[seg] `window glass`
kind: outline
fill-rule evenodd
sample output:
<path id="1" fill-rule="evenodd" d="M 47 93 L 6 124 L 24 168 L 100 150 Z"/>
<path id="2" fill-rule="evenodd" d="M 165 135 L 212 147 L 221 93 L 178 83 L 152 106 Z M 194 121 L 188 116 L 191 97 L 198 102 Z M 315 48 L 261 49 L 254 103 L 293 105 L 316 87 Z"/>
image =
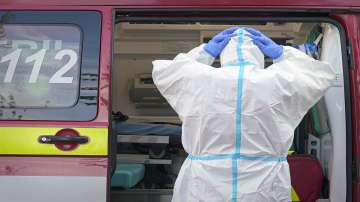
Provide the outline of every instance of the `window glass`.
<path id="1" fill-rule="evenodd" d="M 79 95 L 79 86 L 80 70 L 81 30 L 76 26 L 68 24 L 44 25 L 18 24 L 5 24 L 0 26 L 0 108 L 48 108 L 69 107 L 73 106 L 77 103 Z"/>

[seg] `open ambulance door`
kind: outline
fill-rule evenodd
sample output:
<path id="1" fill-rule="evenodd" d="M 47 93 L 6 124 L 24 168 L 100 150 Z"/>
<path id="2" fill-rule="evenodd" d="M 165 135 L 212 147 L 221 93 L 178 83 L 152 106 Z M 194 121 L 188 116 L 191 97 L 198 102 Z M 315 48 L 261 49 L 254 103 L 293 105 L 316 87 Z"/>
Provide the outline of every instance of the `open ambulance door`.
<path id="1" fill-rule="evenodd" d="M 334 15 L 333 17 L 340 21 L 343 25 L 346 30 L 348 46 L 347 49 L 349 56 L 349 75 L 351 96 L 351 100 L 348 101 L 347 105 L 352 107 L 351 112 L 351 117 L 352 123 L 352 139 L 346 140 L 348 141 L 347 145 L 352 145 L 352 156 L 347 154 L 346 158 L 350 161 L 352 161 L 352 166 L 350 171 L 349 169 L 349 173 L 353 173 L 347 177 L 352 178 L 352 182 L 353 187 L 352 191 L 353 201 L 360 201 L 360 178 L 359 174 L 360 150 L 360 127 L 359 129 L 360 121 L 360 101 L 359 103 L 360 93 L 359 89 L 360 83 L 360 57 L 359 53 L 360 37 L 360 15 Z"/>

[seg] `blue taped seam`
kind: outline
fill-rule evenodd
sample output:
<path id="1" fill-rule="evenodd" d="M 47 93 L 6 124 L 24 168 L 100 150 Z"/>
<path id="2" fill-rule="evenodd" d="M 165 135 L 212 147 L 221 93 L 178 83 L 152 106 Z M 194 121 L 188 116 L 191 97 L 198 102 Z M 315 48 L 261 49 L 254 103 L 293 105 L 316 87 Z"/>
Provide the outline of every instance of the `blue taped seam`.
<path id="1" fill-rule="evenodd" d="M 249 61 L 242 61 L 239 63 L 233 64 L 231 63 L 223 65 L 226 67 L 235 67 L 239 68 L 241 66 L 245 67 L 246 66 L 255 66 L 255 64 L 253 62 Z"/>
<path id="2" fill-rule="evenodd" d="M 237 97 L 236 116 L 236 142 L 235 147 L 236 145 L 235 152 L 236 153 L 240 153 L 241 139 L 241 117 L 242 97 L 243 78 L 244 70 L 244 61 L 241 48 L 242 48 L 243 42 L 243 31 L 244 30 L 240 29 L 238 34 L 239 36 L 239 41 L 237 47 L 237 53 L 239 60 L 239 71 L 237 87 Z"/>
<path id="3" fill-rule="evenodd" d="M 189 154 L 187 158 L 190 160 L 202 160 L 206 161 L 217 160 L 223 160 L 227 159 L 238 160 L 260 161 L 270 161 L 279 162 L 286 161 L 288 157 L 284 156 L 250 156 L 238 154 L 224 154 L 214 155 L 200 156 L 196 156 Z"/>
<path id="4" fill-rule="evenodd" d="M 203 160 L 207 161 L 214 160 L 219 160 L 230 159 L 234 158 L 234 155 L 236 154 L 221 154 L 217 155 L 201 156 L 194 156 L 189 154 L 187 158 L 191 160 Z"/>
<path id="5" fill-rule="evenodd" d="M 231 197 L 233 202 L 236 202 L 237 198 L 237 183 L 238 173 L 237 175 L 238 169 L 237 161 L 236 159 L 232 159 L 232 195 Z"/>
<path id="6" fill-rule="evenodd" d="M 244 30 L 240 29 L 238 34 L 239 36 L 239 42 L 237 48 L 237 53 L 239 60 L 239 71 L 237 87 L 237 99 L 236 120 L 236 143 L 235 154 L 240 154 L 241 140 L 241 117 L 242 99 L 243 83 L 244 65 L 245 61 L 244 61 L 241 48 L 242 48 L 243 42 L 243 31 Z M 237 200 L 237 180 L 238 176 L 237 161 L 233 159 L 232 172 L 232 202 L 236 202 Z"/>
<path id="7" fill-rule="evenodd" d="M 246 160 L 257 161 L 272 161 L 279 162 L 286 161 L 287 159 L 287 157 L 281 157 L 283 156 L 278 157 L 266 156 L 242 156 L 238 159 Z"/>

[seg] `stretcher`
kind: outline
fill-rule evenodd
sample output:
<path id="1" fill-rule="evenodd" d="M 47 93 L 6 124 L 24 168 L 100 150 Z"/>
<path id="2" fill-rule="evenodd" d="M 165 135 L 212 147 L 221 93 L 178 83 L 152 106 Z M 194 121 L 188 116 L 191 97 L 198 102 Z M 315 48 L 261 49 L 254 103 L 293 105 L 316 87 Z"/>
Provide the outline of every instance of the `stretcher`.
<path id="1" fill-rule="evenodd" d="M 146 183 L 153 180 L 146 179 L 146 173 L 155 173 L 150 169 L 155 169 L 157 165 L 165 165 L 172 166 L 171 154 L 169 154 L 169 144 L 181 144 L 181 126 L 169 124 L 140 123 L 124 121 L 113 121 L 113 128 L 116 133 L 117 143 L 119 144 L 116 157 L 117 161 L 117 166 L 111 181 L 111 187 L 132 188 L 142 181 Z M 166 182 L 166 180 L 162 179 L 162 181 Z"/>
<path id="2" fill-rule="evenodd" d="M 116 122 L 114 127 L 118 135 L 135 135 L 133 134 L 141 135 L 150 135 L 169 136 L 181 136 L 181 126 L 169 124 L 161 124 L 141 123 L 121 122 Z"/>

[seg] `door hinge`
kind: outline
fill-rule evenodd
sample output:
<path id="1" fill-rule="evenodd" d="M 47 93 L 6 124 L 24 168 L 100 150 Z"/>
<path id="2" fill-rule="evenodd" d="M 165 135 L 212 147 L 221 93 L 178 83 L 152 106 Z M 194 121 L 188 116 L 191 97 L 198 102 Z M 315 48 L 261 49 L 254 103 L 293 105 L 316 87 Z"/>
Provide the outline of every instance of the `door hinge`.
<path id="1" fill-rule="evenodd" d="M 347 54 L 347 58 L 349 67 L 349 69 L 353 69 L 354 67 L 354 60 L 352 48 L 352 45 L 350 41 L 348 41 L 346 49 Z"/>

